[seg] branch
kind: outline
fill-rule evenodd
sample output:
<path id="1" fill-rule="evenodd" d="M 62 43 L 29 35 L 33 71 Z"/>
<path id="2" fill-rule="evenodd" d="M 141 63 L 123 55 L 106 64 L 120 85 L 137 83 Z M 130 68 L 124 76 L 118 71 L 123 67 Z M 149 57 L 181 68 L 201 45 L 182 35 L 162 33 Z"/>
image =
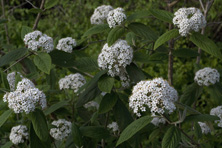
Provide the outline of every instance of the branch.
<path id="1" fill-rule="evenodd" d="M 38 7 L 37 7 L 28 0 L 25 1 L 28 3 L 34 8 L 38 9 Z"/>
<path id="2" fill-rule="evenodd" d="M 202 0 L 199 0 L 202 10 L 205 12 L 205 10 Z"/>
<path id="3" fill-rule="evenodd" d="M 39 12 L 36 18 L 33 28 L 33 30 L 36 30 L 41 16 L 41 12 Z M 40 9 L 44 10 L 43 9 L 45 3 L 45 0 L 42 0 L 40 7 Z"/>
<path id="4" fill-rule="evenodd" d="M 6 34 L 7 44 L 10 44 L 10 40 L 9 36 L 7 23 L 4 24 Z M 1 0 L 2 10 L 3 19 L 6 19 L 5 15 L 5 11 L 4 0 Z"/>
<path id="5" fill-rule="evenodd" d="M 20 5 L 12 7 L 9 11 L 8 9 L 7 15 L 8 14 L 14 10 L 15 9 L 21 7 L 26 4 L 28 3 L 26 2 L 21 3 Z"/>

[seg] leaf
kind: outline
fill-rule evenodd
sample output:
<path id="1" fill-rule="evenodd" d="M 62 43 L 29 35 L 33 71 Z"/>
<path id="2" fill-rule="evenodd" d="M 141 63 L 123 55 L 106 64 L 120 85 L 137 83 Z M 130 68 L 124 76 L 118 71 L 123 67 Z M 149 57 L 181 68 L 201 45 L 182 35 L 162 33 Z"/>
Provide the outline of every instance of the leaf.
<path id="1" fill-rule="evenodd" d="M 219 48 L 217 46 L 212 40 L 201 34 L 196 32 L 195 32 L 191 35 L 190 39 L 194 44 L 206 52 L 218 58 L 222 58 L 222 55 Z"/>
<path id="2" fill-rule="evenodd" d="M 211 86 L 207 87 L 207 89 L 209 92 L 211 98 L 214 99 L 217 104 L 221 104 L 222 102 L 222 87 L 221 83 L 217 82 L 219 83 L 217 83 L 213 85 L 209 85 Z"/>
<path id="3" fill-rule="evenodd" d="M 5 23 L 9 22 L 8 21 L 7 19 L 0 19 L 0 24 Z"/>
<path id="4" fill-rule="evenodd" d="M 48 132 L 48 128 L 45 116 L 41 110 L 40 109 L 36 109 L 35 111 L 28 114 L 29 119 L 32 121 L 32 124 L 35 132 L 38 137 L 41 141 L 47 141 L 47 140 L 49 136 Z"/>
<path id="5" fill-rule="evenodd" d="M 145 39 L 152 40 L 156 40 L 158 36 L 156 34 L 151 28 L 141 23 L 137 23 L 135 22 L 130 24 L 129 23 L 128 28 L 137 35 Z"/>
<path id="6" fill-rule="evenodd" d="M 51 56 L 52 62 L 52 63 L 61 67 L 70 67 L 75 66 L 75 56 L 73 54 L 67 53 L 63 51 L 55 50 L 54 50 L 48 54 Z"/>
<path id="7" fill-rule="evenodd" d="M 6 89 L 10 91 L 10 87 L 7 79 L 7 75 L 2 71 L 0 71 L 1 73 L 1 82 L 5 88 Z"/>
<path id="8" fill-rule="evenodd" d="M 79 147 L 81 147 L 83 145 L 82 136 L 81 132 L 80 131 L 78 126 L 74 123 L 72 123 L 72 132 L 73 142 Z"/>
<path id="9" fill-rule="evenodd" d="M 187 87 L 183 93 L 183 94 L 180 99 L 180 102 L 189 106 L 191 106 L 200 96 L 203 90 L 203 87 L 200 86 L 195 83 L 193 83 Z"/>
<path id="10" fill-rule="evenodd" d="M 9 142 L 7 142 L 2 146 L 0 147 L 3 148 L 10 148 L 14 145 L 13 144 L 10 140 Z"/>
<path id="11" fill-rule="evenodd" d="M 58 4 L 59 0 L 47 0 L 45 6 L 44 7 L 45 9 L 49 9 L 53 7 Z"/>
<path id="12" fill-rule="evenodd" d="M 113 108 L 116 103 L 117 99 L 118 99 L 115 93 L 110 93 L 112 94 L 107 94 L 102 98 L 99 108 L 99 114 L 105 113 L 109 111 Z"/>
<path id="13" fill-rule="evenodd" d="M 33 32 L 33 29 L 27 26 L 22 26 L 21 35 L 21 39 L 23 40 L 26 34 L 31 33 L 29 32 Z"/>
<path id="14" fill-rule="evenodd" d="M 196 115 L 191 115 L 187 116 L 185 120 L 183 121 L 186 122 L 191 122 L 195 121 L 199 122 L 200 120 L 200 122 L 211 121 L 220 120 L 219 117 L 207 114 L 198 114 Z"/>
<path id="15" fill-rule="evenodd" d="M 191 114 L 201 114 L 201 113 L 190 107 L 184 104 L 178 102 L 174 102 L 175 105 L 180 108 L 183 109 L 187 108 L 187 112 L 189 112 Z"/>
<path id="16" fill-rule="evenodd" d="M 68 101 L 61 101 L 59 102 L 55 104 L 54 104 L 44 111 L 44 114 L 47 115 L 48 115 L 62 107 L 63 107 L 67 105 L 68 105 Z"/>
<path id="17" fill-rule="evenodd" d="M 135 82 L 136 83 L 142 80 L 145 80 L 145 76 L 142 71 L 142 70 L 137 67 L 134 63 L 131 63 L 130 65 L 126 67 L 126 70 L 129 75 L 131 81 Z"/>
<path id="18" fill-rule="evenodd" d="M 173 29 L 169 31 L 160 36 L 156 41 L 154 45 L 154 51 L 156 49 L 163 44 L 168 41 L 172 39 L 177 37 L 178 35 L 179 37 L 179 33 L 177 29 Z"/>
<path id="19" fill-rule="evenodd" d="M 196 122 L 195 121 L 194 128 L 195 135 L 198 139 L 202 138 L 202 131 L 200 125 Z"/>
<path id="20" fill-rule="evenodd" d="M 151 9 L 150 12 L 153 16 L 160 20 L 170 23 L 172 23 L 173 18 L 173 14 L 167 11 L 163 10 L 155 9 Z"/>
<path id="21" fill-rule="evenodd" d="M 138 19 L 139 19 L 150 16 L 151 12 L 150 14 L 150 11 L 146 10 L 141 10 L 143 11 L 138 11 L 134 13 L 127 17 L 127 21 L 132 21 Z"/>
<path id="22" fill-rule="evenodd" d="M 12 113 L 14 111 L 10 110 L 8 110 L 4 112 L 0 117 L 0 127 L 4 124 Z"/>
<path id="23" fill-rule="evenodd" d="M 80 130 L 83 136 L 89 137 L 95 139 L 105 139 L 109 137 L 110 135 L 109 136 L 109 131 L 104 128 L 100 126 L 87 126 L 85 127 L 80 127 Z"/>
<path id="24" fill-rule="evenodd" d="M 91 28 L 84 33 L 83 37 L 87 37 L 95 34 L 101 33 L 109 29 L 109 28 L 108 24 L 99 24 L 101 25 L 96 25 Z"/>
<path id="25" fill-rule="evenodd" d="M 43 12 L 43 10 L 38 8 L 33 8 L 28 11 L 31 13 L 39 13 Z"/>
<path id="26" fill-rule="evenodd" d="M 163 138 L 162 144 L 162 148 L 176 148 L 178 145 L 181 139 L 181 133 L 179 129 L 177 127 L 173 126 L 172 127 L 168 129 Z"/>
<path id="27" fill-rule="evenodd" d="M 98 88 L 103 92 L 105 92 L 110 93 L 113 87 L 114 83 L 114 81 L 115 79 L 106 75 L 105 75 L 101 77 L 100 78 L 98 82 Z"/>
<path id="28" fill-rule="evenodd" d="M 110 46 L 118 40 L 124 33 L 124 28 L 119 26 L 118 26 L 114 28 L 109 32 L 107 39 L 108 46 Z"/>
<path id="29" fill-rule="evenodd" d="M 21 58 L 27 53 L 28 49 L 26 48 L 18 48 L 20 49 L 13 50 L 9 52 L 5 55 L 1 57 L 0 58 L 0 67 L 10 64 L 10 62 L 15 61 Z"/>
<path id="30" fill-rule="evenodd" d="M 148 63 L 160 63 L 164 62 L 161 60 L 157 60 L 157 58 L 155 61 L 155 56 L 156 58 L 157 54 L 154 54 L 151 56 L 143 52 L 139 51 L 136 51 L 135 53 L 134 51 L 133 60 L 137 62 Z M 158 58 L 160 58 L 159 56 Z M 151 60 L 150 58 L 151 57 Z"/>
<path id="31" fill-rule="evenodd" d="M 34 63 L 38 68 L 38 69 L 47 74 L 51 73 L 50 72 L 51 66 L 51 56 L 50 58 L 49 54 L 41 52 L 42 53 L 37 53 L 39 54 L 35 56 L 34 59 Z"/>
<path id="32" fill-rule="evenodd" d="M 173 51 L 173 55 L 177 57 L 187 58 L 192 57 L 197 57 L 199 54 L 195 51 L 191 49 L 186 48 L 188 49 L 183 48 L 181 49 L 175 50 Z"/>
<path id="33" fill-rule="evenodd" d="M 132 32 L 130 32 L 126 34 L 126 40 L 129 45 L 131 45 L 136 46 L 136 42 L 135 44 L 136 40 L 136 34 Z"/>
<path id="34" fill-rule="evenodd" d="M 126 127 L 121 134 L 120 137 L 117 142 L 116 146 L 117 146 L 122 143 L 126 141 L 136 134 L 139 131 L 147 125 L 149 124 L 152 119 L 152 117 L 148 116 L 143 116 L 145 117 L 141 117 L 141 118 L 136 120 Z"/>
<path id="35" fill-rule="evenodd" d="M 86 72 L 92 72 L 98 70 L 98 67 L 97 60 L 94 59 L 90 57 L 83 57 L 85 58 L 81 58 L 75 61 L 75 66 L 80 70 Z"/>

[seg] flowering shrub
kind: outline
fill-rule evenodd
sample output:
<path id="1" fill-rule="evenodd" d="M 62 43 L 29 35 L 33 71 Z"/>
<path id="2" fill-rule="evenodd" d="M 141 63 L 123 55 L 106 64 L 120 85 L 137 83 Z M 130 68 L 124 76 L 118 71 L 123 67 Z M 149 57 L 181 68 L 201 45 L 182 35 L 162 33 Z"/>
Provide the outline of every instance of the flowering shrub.
<path id="1" fill-rule="evenodd" d="M 116 147 L 120 148 L 157 147 L 167 148 L 188 147 L 219 147 L 221 143 L 222 123 L 222 104 L 221 65 L 214 62 L 221 63 L 222 56 L 220 47 L 222 43 L 213 37 L 208 37 L 211 21 L 208 17 L 209 11 L 215 0 L 208 0 L 205 4 L 201 0 L 197 3 L 193 2 L 195 6 L 190 7 L 187 2 L 175 1 L 160 2 L 168 9 L 154 9 L 155 5 L 151 2 L 144 2 L 139 8 L 145 10 L 134 11 L 137 3 L 128 6 L 106 3 L 100 5 L 85 5 L 90 11 L 90 17 L 84 17 L 87 29 L 75 19 L 67 16 L 70 12 L 62 7 L 69 8 L 73 2 L 69 1 L 65 2 L 53 0 L 42 0 L 38 9 L 38 2 L 27 1 L 13 9 L 27 4 L 33 8 L 28 10 L 35 18 L 34 25 L 29 22 L 29 26 L 22 26 L 20 31 L 21 37 L 20 41 L 12 40 L 14 36 L 10 36 L 8 28 L 10 21 L 0 20 L 3 24 L 5 33 L 0 44 L 0 98 L 0 147 L 7 148 L 11 147 L 32 148 L 40 147 L 67 148 L 97 148 Z M 58 30 L 43 24 L 47 22 L 51 25 L 57 25 L 56 21 L 50 22 L 47 17 L 55 9 L 57 14 L 52 18 L 63 23 Z M 70 19 L 74 19 L 77 26 L 74 30 L 70 25 Z M 84 10 L 75 14 L 81 21 Z M 147 3 L 151 3 L 149 9 L 142 6 Z M 5 13 L 4 0 L 2 0 L 2 9 Z M 61 11 L 63 15 L 59 17 L 56 11 Z M 4 13 L 3 18 L 7 18 Z M 133 13 L 129 13 L 133 9 Z"/>

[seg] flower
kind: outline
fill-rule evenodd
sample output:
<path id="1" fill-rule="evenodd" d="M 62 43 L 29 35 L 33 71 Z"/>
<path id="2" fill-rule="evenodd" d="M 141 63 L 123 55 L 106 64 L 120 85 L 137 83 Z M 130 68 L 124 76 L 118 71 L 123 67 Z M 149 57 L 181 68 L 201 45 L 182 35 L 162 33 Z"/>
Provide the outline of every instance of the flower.
<path id="1" fill-rule="evenodd" d="M 25 78 L 24 78 L 17 84 L 17 88 L 15 91 L 8 93 L 5 94 L 3 98 L 4 103 L 5 102 L 8 102 L 8 106 L 9 108 L 14 110 L 15 113 L 20 113 L 24 112 L 27 114 L 34 111 L 37 105 L 40 105 L 42 109 L 46 108 L 47 104 L 46 101 L 46 97 L 44 93 L 37 88 L 35 88 L 35 85 L 29 80 Z"/>
<path id="2" fill-rule="evenodd" d="M 14 144 L 18 145 L 19 143 L 23 143 L 25 139 L 28 139 L 28 130 L 26 126 L 22 125 L 20 125 L 13 127 L 11 130 L 11 132 L 9 138 L 12 142 Z"/>
<path id="3" fill-rule="evenodd" d="M 51 122 L 53 123 L 51 124 L 55 126 L 55 128 L 50 129 L 50 134 L 54 139 L 58 140 L 62 140 L 68 136 L 71 132 L 71 122 L 68 121 L 64 119 L 60 119 L 56 121 Z"/>
<path id="4" fill-rule="evenodd" d="M 108 70 L 107 74 L 111 76 L 112 77 L 119 76 L 121 81 L 122 81 L 122 85 L 123 87 L 127 87 L 129 84 L 129 77 L 125 69 L 128 64 L 129 66 L 132 61 L 133 57 L 133 49 L 129 46 L 125 40 L 122 40 L 118 39 L 113 45 L 109 47 L 107 43 L 104 45 L 102 50 L 98 57 L 98 66 L 103 69 L 103 70 L 108 69 Z"/>
<path id="5" fill-rule="evenodd" d="M 109 11 L 108 15 L 107 20 L 108 23 L 110 28 L 115 28 L 117 26 L 121 25 L 124 20 L 126 20 L 126 15 L 124 13 L 124 9 L 119 7 L 120 8 L 117 8 L 113 10 Z"/>
<path id="6" fill-rule="evenodd" d="M 187 36 L 192 30 L 196 32 L 198 32 L 201 28 L 205 27 L 207 22 L 206 22 L 205 18 L 199 9 L 192 7 L 188 8 L 181 8 L 174 13 L 173 24 L 175 25 L 179 28 L 179 32 L 181 36 Z"/>
<path id="7" fill-rule="evenodd" d="M 73 47 L 75 47 L 77 44 L 74 38 L 73 40 L 71 37 L 68 37 L 60 39 L 58 43 L 56 48 L 59 50 L 66 51 L 64 52 L 72 53 Z"/>
<path id="8" fill-rule="evenodd" d="M 36 51 L 40 48 L 42 48 L 42 50 L 48 53 L 52 51 L 54 48 L 53 39 L 45 34 L 41 34 L 43 33 L 39 31 L 33 31 L 33 32 L 26 34 L 24 38 L 24 42 L 26 46 L 30 49 L 34 51 Z"/>
<path id="9" fill-rule="evenodd" d="M 107 125 L 107 126 L 110 130 L 111 128 L 113 132 L 115 132 L 119 130 L 119 126 L 118 126 L 117 122 L 112 122 L 112 123 Z"/>
<path id="10" fill-rule="evenodd" d="M 76 94 L 81 86 L 82 87 L 86 82 L 85 78 L 80 74 L 78 73 L 74 74 L 71 74 L 62 78 L 59 80 L 59 84 L 60 90 L 65 89 L 73 89 Z"/>
<path id="11" fill-rule="evenodd" d="M 151 122 L 153 124 L 156 126 L 159 126 L 160 123 L 165 124 L 166 122 L 167 121 L 163 118 L 159 117 L 154 117 Z"/>
<path id="12" fill-rule="evenodd" d="M 24 78 L 23 77 L 19 72 L 15 73 L 17 72 L 12 72 L 8 74 L 7 77 L 8 82 L 10 87 L 10 90 L 13 91 L 15 90 L 15 79 L 17 73 L 20 77 L 20 78 Z"/>
<path id="13" fill-rule="evenodd" d="M 97 110 L 99 108 L 99 104 L 98 103 L 94 101 L 91 101 L 87 103 L 83 106 L 86 108 L 95 107 Z"/>
<path id="14" fill-rule="evenodd" d="M 212 115 L 216 116 L 220 118 L 220 120 L 215 120 L 215 123 L 218 123 L 218 126 L 221 127 L 222 127 L 222 106 L 217 106 L 219 107 L 213 108 L 211 109 L 210 114 L 211 115 Z"/>
<path id="15" fill-rule="evenodd" d="M 100 6 L 95 9 L 93 14 L 90 19 L 91 20 L 91 24 L 104 24 L 104 22 L 107 18 L 109 11 L 113 10 L 113 7 L 109 5 L 102 5 Z"/>
<path id="16" fill-rule="evenodd" d="M 215 84 L 217 81 L 218 83 L 220 79 L 220 75 L 219 72 L 215 69 L 209 68 L 211 67 L 207 67 L 205 68 L 200 70 L 196 72 L 194 80 L 199 86 L 207 86 Z"/>
<path id="17" fill-rule="evenodd" d="M 198 122 L 198 123 L 200 126 L 203 134 L 207 134 L 211 132 L 211 130 L 207 124 L 203 122 Z"/>
<path id="18" fill-rule="evenodd" d="M 133 111 L 137 116 L 141 116 L 140 112 L 144 112 L 147 110 L 147 106 L 150 110 L 153 116 L 155 116 L 155 113 L 163 114 L 167 111 L 168 113 L 172 113 L 176 108 L 174 104 L 175 101 L 177 101 L 178 97 L 177 91 L 172 87 L 168 84 L 169 83 L 161 78 L 156 78 L 152 80 L 142 81 L 141 81 L 134 86 L 133 89 L 132 94 L 129 99 L 129 107 L 133 109 Z"/>

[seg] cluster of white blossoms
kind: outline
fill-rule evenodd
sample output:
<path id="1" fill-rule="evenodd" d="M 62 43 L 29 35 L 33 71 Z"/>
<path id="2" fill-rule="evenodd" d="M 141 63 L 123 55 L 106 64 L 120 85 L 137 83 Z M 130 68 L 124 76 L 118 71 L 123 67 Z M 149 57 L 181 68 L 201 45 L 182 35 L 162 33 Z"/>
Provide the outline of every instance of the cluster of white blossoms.
<path id="1" fill-rule="evenodd" d="M 77 46 L 76 40 L 70 37 L 68 37 L 60 39 L 58 43 L 56 48 L 59 50 L 66 51 L 64 52 L 72 53 L 73 47 Z"/>
<path id="2" fill-rule="evenodd" d="M 192 30 L 196 32 L 198 32 L 201 28 L 205 27 L 207 22 L 206 21 L 204 16 L 199 9 L 192 7 L 188 8 L 181 8 L 174 13 L 175 17 L 174 15 L 173 21 L 174 25 L 175 25 L 179 28 L 179 32 L 181 36 L 187 36 Z"/>
<path id="3" fill-rule="evenodd" d="M 8 102 L 8 106 L 9 108 L 14 110 L 15 113 L 20 113 L 24 112 L 27 114 L 35 110 L 36 106 L 39 105 L 40 105 L 42 109 L 46 108 L 47 104 L 46 101 L 46 97 L 44 93 L 37 88 L 35 86 L 29 79 L 23 78 L 22 81 L 18 82 L 17 87 L 18 88 L 14 91 L 9 93 L 4 94 L 3 100 L 4 102 Z"/>
<path id="4" fill-rule="evenodd" d="M 199 126 L 200 125 L 202 133 L 205 134 L 207 134 L 211 132 L 211 130 L 207 124 L 203 122 L 198 122 Z"/>
<path id="5" fill-rule="evenodd" d="M 107 22 L 110 28 L 115 28 L 117 26 L 121 25 L 124 20 L 126 20 L 126 16 L 124 12 L 124 9 L 119 7 L 120 8 L 117 8 L 113 10 L 109 11 L 107 19 Z"/>
<path id="6" fill-rule="evenodd" d="M 154 117 L 151 122 L 153 124 L 156 126 L 160 126 L 158 125 L 162 123 L 163 124 L 167 123 L 166 122 L 166 120 L 164 118 L 158 117 Z"/>
<path id="7" fill-rule="evenodd" d="M 18 145 L 19 143 L 23 143 L 25 139 L 28 139 L 28 130 L 26 126 L 22 125 L 20 125 L 13 127 L 11 130 L 11 132 L 9 138 L 12 142 L 14 144 Z"/>
<path id="8" fill-rule="evenodd" d="M 50 129 L 50 134 L 54 139 L 58 140 L 62 140 L 68 136 L 71 132 L 71 122 L 68 121 L 64 119 L 60 119 L 56 121 L 51 122 L 53 123 L 51 124 L 55 126 L 55 128 Z"/>
<path id="9" fill-rule="evenodd" d="M 222 127 L 222 106 L 217 106 L 219 107 L 213 108 L 211 109 L 210 114 L 211 115 L 212 115 L 216 116 L 220 118 L 220 120 L 216 120 L 215 123 L 218 123 L 216 124 L 220 127 Z"/>
<path id="10" fill-rule="evenodd" d="M 119 130 L 119 126 L 118 126 L 117 122 L 112 122 L 112 123 L 107 125 L 107 127 L 113 131 L 114 132 L 118 131 Z"/>
<path id="11" fill-rule="evenodd" d="M 16 86 L 15 87 L 15 82 L 16 72 L 12 72 L 8 74 L 7 77 L 7 78 L 10 88 L 11 91 L 14 91 Z M 22 79 L 23 77 L 18 71 L 17 73 Z"/>
<path id="12" fill-rule="evenodd" d="M 41 33 L 43 32 L 37 31 L 33 31 L 33 32 L 26 34 L 24 38 L 24 42 L 26 46 L 30 49 L 34 51 L 36 51 L 40 48 L 42 48 L 42 50 L 48 53 L 52 51 L 54 48 L 53 39 L 45 34 Z"/>
<path id="13" fill-rule="evenodd" d="M 121 81 L 122 81 L 122 85 L 123 87 L 127 87 L 129 84 L 129 77 L 126 71 L 126 66 L 131 64 L 133 57 L 133 49 L 129 46 L 125 40 L 118 39 L 113 45 L 109 47 L 107 43 L 104 45 L 102 50 L 98 57 L 98 63 L 99 67 L 103 69 L 103 70 L 108 69 L 108 73 L 107 74 L 113 77 L 118 76 L 119 76 Z"/>
<path id="14" fill-rule="evenodd" d="M 63 78 L 62 77 L 59 81 L 59 84 L 60 90 L 65 89 L 73 89 L 76 94 L 81 86 L 82 87 L 86 82 L 85 78 L 80 74 L 78 73 L 74 74 L 72 74 L 68 75 Z"/>
<path id="15" fill-rule="evenodd" d="M 141 81 L 134 86 L 133 89 L 132 94 L 129 99 L 129 107 L 133 109 L 133 111 L 137 116 L 141 116 L 140 112 L 145 112 L 147 107 L 149 107 L 153 117 L 154 115 L 155 117 L 155 113 L 162 114 L 166 111 L 170 114 L 171 113 L 176 109 L 174 103 L 178 98 L 178 94 L 176 90 L 168 84 L 169 83 L 161 78 L 155 78 L 155 79 L 148 81 L 150 80 L 145 81 Z"/>
<path id="16" fill-rule="evenodd" d="M 211 67 L 207 67 L 205 68 L 200 70 L 195 73 L 195 76 L 194 81 L 200 86 L 207 86 L 215 84 L 217 81 L 218 83 L 220 79 L 220 75 L 219 72 L 215 69 L 209 68 Z"/>
<path id="17" fill-rule="evenodd" d="M 84 108 L 96 107 L 94 108 L 98 109 L 99 108 L 99 104 L 98 103 L 94 101 L 91 101 L 87 103 L 84 105 Z"/>
<path id="18" fill-rule="evenodd" d="M 90 19 L 91 20 L 91 24 L 104 24 L 104 21 L 106 21 L 109 11 L 113 10 L 113 7 L 109 5 L 102 5 L 100 6 L 95 9 L 93 14 Z"/>

